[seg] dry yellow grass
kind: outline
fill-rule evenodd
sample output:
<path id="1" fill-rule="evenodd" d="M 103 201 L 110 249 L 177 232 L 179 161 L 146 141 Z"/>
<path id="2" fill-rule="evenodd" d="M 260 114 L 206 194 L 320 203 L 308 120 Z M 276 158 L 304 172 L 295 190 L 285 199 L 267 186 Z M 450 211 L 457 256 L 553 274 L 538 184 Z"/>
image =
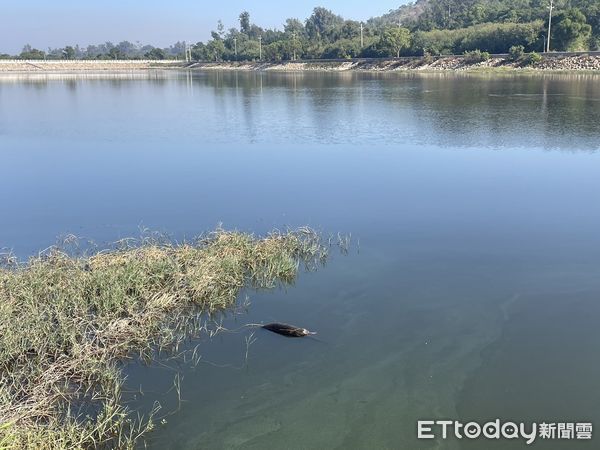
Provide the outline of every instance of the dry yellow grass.
<path id="1" fill-rule="evenodd" d="M 72 257 L 55 248 L 24 263 L 0 269 L 0 449 L 132 448 L 141 435 L 153 428 L 152 418 L 134 419 L 121 400 L 123 381 L 121 362 L 128 357 L 148 358 L 156 349 L 175 348 L 184 339 L 198 331 L 193 320 L 202 312 L 209 314 L 232 308 L 242 287 L 271 288 L 280 283 L 292 283 L 300 263 L 315 265 L 327 258 L 327 250 L 316 233 L 308 228 L 291 232 L 270 234 L 260 239 L 248 234 L 219 230 L 193 243 L 177 245 L 145 241 L 141 245 L 98 253 L 88 256 Z"/>

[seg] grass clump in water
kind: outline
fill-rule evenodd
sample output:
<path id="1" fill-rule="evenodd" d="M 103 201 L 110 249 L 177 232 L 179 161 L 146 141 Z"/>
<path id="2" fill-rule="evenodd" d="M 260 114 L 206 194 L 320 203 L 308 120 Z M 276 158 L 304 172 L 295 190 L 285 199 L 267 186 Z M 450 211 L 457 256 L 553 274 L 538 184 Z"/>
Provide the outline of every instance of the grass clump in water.
<path id="1" fill-rule="evenodd" d="M 318 234 L 307 228 L 285 233 L 274 232 L 261 239 L 244 233 L 219 230 L 192 243 L 176 244 L 147 239 L 135 245 L 75 258 L 55 247 L 23 264 L 13 262 L 0 270 L 0 449 L 35 448 L 131 448 L 140 437 L 153 428 L 152 418 L 133 418 L 131 412 L 123 403 L 121 393 L 124 381 L 121 365 L 125 359 L 138 357 L 150 359 L 155 350 L 175 349 L 182 340 L 199 332 L 193 321 L 201 313 L 214 313 L 233 307 L 242 287 L 268 288 L 293 282 L 301 262 L 313 268 L 327 257 L 327 250 Z"/>

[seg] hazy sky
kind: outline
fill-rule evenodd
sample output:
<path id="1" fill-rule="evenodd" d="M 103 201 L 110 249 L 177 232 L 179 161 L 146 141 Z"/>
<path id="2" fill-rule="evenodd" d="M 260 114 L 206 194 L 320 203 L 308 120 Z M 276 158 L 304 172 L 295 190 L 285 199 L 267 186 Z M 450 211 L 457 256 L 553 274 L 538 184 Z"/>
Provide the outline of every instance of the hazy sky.
<path id="1" fill-rule="evenodd" d="M 303 20 L 308 17 L 315 6 L 324 6 L 347 18 L 362 20 L 385 13 L 397 7 L 407 0 L 379 0 L 372 2 L 361 0 L 267 0 L 261 1 L 221 0 L 207 1 L 201 0 L 0 0 L 2 5 L 0 35 L 0 52 L 18 53 L 26 42 L 39 49 L 46 50 L 48 46 L 55 47 L 78 44 L 83 45 L 108 41 L 116 43 L 123 40 L 138 41 L 164 47 L 181 40 L 194 42 L 208 38 L 218 19 L 222 19 L 226 28 L 238 25 L 237 18 L 241 11 L 249 10 L 252 21 L 264 27 L 281 27 L 287 17 L 295 17 Z"/>

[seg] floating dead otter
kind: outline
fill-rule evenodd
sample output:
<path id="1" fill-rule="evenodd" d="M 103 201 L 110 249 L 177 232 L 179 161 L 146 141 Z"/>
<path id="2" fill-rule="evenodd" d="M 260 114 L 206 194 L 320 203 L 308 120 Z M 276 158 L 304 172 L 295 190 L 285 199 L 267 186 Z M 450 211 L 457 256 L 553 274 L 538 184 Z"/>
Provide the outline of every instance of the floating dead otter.
<path id="1" fill-rule="evenodd" d="M 260 325 L 261 329 L 262 328 L 281 335 L 288 337 L 304 337 L 316 334 L 316 332 L 312 332 L 304 328 L 294 326 L 286 324 L 276 323 L 268 323 L 270 324 Z"/>

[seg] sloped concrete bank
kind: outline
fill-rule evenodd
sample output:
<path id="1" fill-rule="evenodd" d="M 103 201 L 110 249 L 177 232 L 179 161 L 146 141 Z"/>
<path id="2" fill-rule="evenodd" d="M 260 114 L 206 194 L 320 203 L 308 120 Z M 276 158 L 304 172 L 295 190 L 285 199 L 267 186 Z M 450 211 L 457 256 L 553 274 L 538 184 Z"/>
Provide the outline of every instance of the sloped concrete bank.
<path id="1" fill-rule="evenodd" d="M 467 62 L 462 56 L 455 56 L 432 58 L 374 59 L 376 60 L 361 59 L 345 61 L 308 61 L 294 62 L 290 61 L 274 62 L 199 62 L 187 66 L 192 69 L 203 70 L 279 71 L 419 71 L 423 71 L 516 70 L 553 71 L 600 71 L 600 55 L 577 55 L 575 56 L 544 56 L 540 62 L 530 65 L 512 61 L 507 56 L 495 56 L 486 61 L 475 63 Z"/>
<path id="2" fill-rule="evenodd" d="M 167 61 L 145 60 L 0 60 L 0 73 L 5 72 L 51 72 L 96 71 L 125 71 L 170 68 L 183 68 L 186 62 L 169 60 Z"/>
<path id="3" fill-rule="evenodd" d="M 9 60 L 0 60 L 0 73 L 89 72 L 118 71 L 132 71 L 156 69 L 228 70 L 253 71 L 377 71 L 381 72 L 394 71 L 491 71 L 499 70 L 534 71 L 560 71 L 569 72 L 573 71 L 600 72 L 600 54 L 596 52 L 589 54 L 566 55 L 562 54 L 543 56 L 541 61 L 531 65 L 510 60 L 507 55 L 494 55 L 488 60 L 477 63 L 468 62 L 463 56 L 427 57 L 413 57 L 378 59 L 330 60 L 265 62 L 205 62 L 187 63 L 183 61 L 127 60 L 68 60 L 63 61 Z"/>

